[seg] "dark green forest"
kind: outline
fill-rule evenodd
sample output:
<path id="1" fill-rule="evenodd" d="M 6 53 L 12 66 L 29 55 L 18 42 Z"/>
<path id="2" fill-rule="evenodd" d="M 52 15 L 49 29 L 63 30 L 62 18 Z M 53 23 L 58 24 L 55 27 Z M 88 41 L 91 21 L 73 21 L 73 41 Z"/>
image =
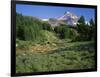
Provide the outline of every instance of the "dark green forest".
<path id="1" fill-rule="evenodd" d="M 55 71 L 69 70 L 88 69 L 94 69 L 95 67 L 95 45 L 95 33 L 96 35 L 95 26 L 96 28 L 95 23 L 93 19 L 90 20 L 90 24 L 86 24 L 85 21 L 85 19 L 82 15 L 80 18 L 76 27 L 72 27 L 72 26 L 66 24 L 62 24 L 58 26 L 52 26 L 46 21 L 42 21 L 39 19 L 35 17 L 27 16 L 23 16 L 22 14 L 16 13 L 16 73 L 21 73 L 36 72 Z"/>

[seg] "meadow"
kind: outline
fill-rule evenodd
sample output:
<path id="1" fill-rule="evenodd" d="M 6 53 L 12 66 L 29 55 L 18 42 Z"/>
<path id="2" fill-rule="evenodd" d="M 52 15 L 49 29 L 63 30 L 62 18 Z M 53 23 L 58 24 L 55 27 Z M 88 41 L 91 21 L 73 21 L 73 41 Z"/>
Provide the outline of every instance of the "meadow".
<path id="1" fill-rule="evenodd" d="M 84 19 L 84 17 L 81 17 L 79 22 L 83 23 L 83 24 L 79 25 L 78 23 L 77 27 L 78 26 L 77 28 L 67 27 L 67 25 L 63 25 L 55 27 L 51 27 L 47 22 L 43 22 L 38 19 L 34 17 L 24 16 L 20 14 L 16 14 L 17 19 L 16 20 L 16 38 L 16 73 L 20 73 L 37 72 L 44 72 L 55 71 L 74 70 L 95 69 L 95 41 L 94 36 L 95 38 L 95 33 L 94 28 L 95 30 L 95 25 L 93 22 L 93 20 L 90 21 L 90 25 L 92 26 L 88 26 L 88 24 L 84 24 Z"/>

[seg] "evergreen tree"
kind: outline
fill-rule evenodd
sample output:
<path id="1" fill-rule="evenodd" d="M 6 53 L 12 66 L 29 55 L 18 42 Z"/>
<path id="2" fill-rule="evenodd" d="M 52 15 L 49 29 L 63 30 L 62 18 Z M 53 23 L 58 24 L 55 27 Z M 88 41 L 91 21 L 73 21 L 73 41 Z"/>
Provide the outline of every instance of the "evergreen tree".
<path id="1" fill-rule="evenodd" d="M 33 17 L 25 16 L 20 15 L 22 14 L 16 14 L 16 35 L 18 39 L 23 40 L 30 40 L 34 41 L 40 39 L 41 36 L 42 38 L 41 32 L 40 32 L 42 29 L 42 23 L 37 19 Z"/>
<path id="2" fill-rule="evenodd" d="M 90 31 L 91 33 L 90 29 L 91 30 L 89 25 L 85 23 L 85 18 L 82 16 L 81 16 L 78 22 L 77 26 L 77 30 L 79 34 L 78 38 L 77 39 L 77 40 L 82 41 L 86 41 L 91 40 L 90 35 Z"/>
<path id="3" fill-rule="evenodd" d="M 81 16 L 79 20 L 78 21 L 79 24 L 85 24 L 85 20 L 84 16 Z"/>
<path id="4" fill-rule="evenodd" d="M 90 21 L 90 26 L 94 26 L 95 24 L 92 18 Z"/>
<path id="5" fill-rule="evenodd" d="M 90 35 L 91 39 L 94 39 L 95 37 L 95 31 L 96 33 L 95 28 L 95 21 L 94 23 L 93 19 L 90 20 L 90 26 L 91 30 L 90 33 L 91 31 Z"/>
<path id="6" fill-rule="evenodd" d="M 43 29 L 45 30 L 52 31 L 52 29 L 51 25 L 47 22 L 43 22 L 42 25 Z"/>

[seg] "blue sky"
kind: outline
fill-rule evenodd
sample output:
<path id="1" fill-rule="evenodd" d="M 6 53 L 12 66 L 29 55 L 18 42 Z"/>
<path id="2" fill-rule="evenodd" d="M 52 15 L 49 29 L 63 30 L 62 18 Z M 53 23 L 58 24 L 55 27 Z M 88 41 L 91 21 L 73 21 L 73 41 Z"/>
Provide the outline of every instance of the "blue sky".
<path id="1" fill-rule="evenodd" d="M 21 4 L 17 4 L 16 7 L 16 12 L 19 13 L 20 13 L 24 15 L 37 17 L 41 19 L 56 18 L 60 17 L 61 16 L 66 12 L 70 12 L 73 13 L 79 17 L 82 16 L 84 16 L 86 21 L 89 21 L 92 17 L 94 20 L 95 16 L 95 9 L 87 8 L 82 8 L 68 7 L 63 7 L 53 6 L 49 6 L 35 5 L 31 5 Z"/>

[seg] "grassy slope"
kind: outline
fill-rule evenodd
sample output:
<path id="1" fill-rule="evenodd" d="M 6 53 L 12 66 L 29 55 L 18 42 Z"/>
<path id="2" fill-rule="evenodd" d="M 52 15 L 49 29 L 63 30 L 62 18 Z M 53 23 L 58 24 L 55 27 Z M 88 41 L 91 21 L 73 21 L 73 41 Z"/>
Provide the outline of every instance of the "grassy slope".
<path id="1" fill-rule="evenodd" d="M 19 46 L 17 49 L 16 54 L 17 52 L 16 57 L 16 71 L 17 73 L 30 72 L 35 72 L 52 71 L 69 70 L 82 69 L 89 69 L 93 68 L 95 64 L 94 65 L 95 61 L 94 58 L 95 52 L 94 52 L 95 50 L 94 49 L 93 42 L 90 41 L 86 42 L 69 42 L 71 41 L 67 39 L 65 40 L 60 40 L 56 37 L 54 36 L 56 35 L 51 32 L 45 31 L 43 31 L 44 33 L 45 38 L 46 36 L 46 43 L 36 44 L 35 45 L 29 42 L 23 42 L 30 45 L 27 49 L 26 47 L 28 46 L 23 47 L 23 48 L 22 50 Z M 41 53 L 41 51 L 43 52 L 45 53 Z"/>

